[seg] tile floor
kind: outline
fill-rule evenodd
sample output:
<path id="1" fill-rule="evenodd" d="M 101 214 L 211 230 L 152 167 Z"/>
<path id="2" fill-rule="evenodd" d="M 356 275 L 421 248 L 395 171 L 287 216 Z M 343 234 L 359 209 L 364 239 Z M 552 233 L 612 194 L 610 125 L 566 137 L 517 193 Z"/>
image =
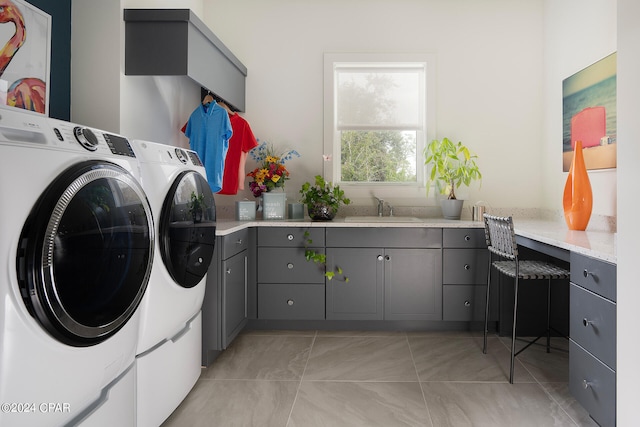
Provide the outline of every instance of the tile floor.
<path id="1" fill-rule="evenodd" d="M 482 338 L 478 333 L 458 332 L 357 332 L 335 331 L 246 331 L 203 373 L 191 393 L 161 427 L 188 426 L 333 427 L 344 426 L 427 426 L 432 427 L 455 426 L 519 426 L 597 426 L 568 392 L 568 343 L 562 339 L 553 340 L 558 349 L 547 354 L 542 346 L 534 345 L 518 356 L 515 371 L 515 385 L 508 384 L 509 358 L 509 339 L 490 337 L 488 354 L 482 354 Z"/>

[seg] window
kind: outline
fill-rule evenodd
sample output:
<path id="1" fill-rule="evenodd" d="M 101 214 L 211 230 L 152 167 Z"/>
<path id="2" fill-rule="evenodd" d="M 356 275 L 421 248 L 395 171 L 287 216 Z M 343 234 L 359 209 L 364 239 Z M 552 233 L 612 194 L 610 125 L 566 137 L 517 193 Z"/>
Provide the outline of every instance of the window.
<path id="1" fill-rule="evenodd" d="M 325 54 L 325 177 L 341 184 L 370 189 L 390 187 L 396 191 L 403 188 L 424 188 L 424 167 L 423 150 L 426 139 L 433 136 L 433 83 L 434 58 L 428 55 L 340 54 Z"/>

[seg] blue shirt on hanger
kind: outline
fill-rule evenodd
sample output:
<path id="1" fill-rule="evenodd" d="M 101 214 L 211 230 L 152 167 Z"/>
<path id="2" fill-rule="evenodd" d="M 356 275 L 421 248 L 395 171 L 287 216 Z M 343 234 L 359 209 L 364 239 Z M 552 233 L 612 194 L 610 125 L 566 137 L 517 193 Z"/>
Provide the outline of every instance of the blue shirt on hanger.
<path id="1" fill-rule="evenodd" d="M 210 103 L 208 107 L 201 104 L 192 112 L 185 128 L 185 136 L 189 137 L 190 148 L 198 153 L 205 167 L 208 181 L 213 193 L 216 193 L 221 190 L 223 177 L 225 157 L 228 149 L 229 141 L 232 135 L 232 130 L 229 117 L 227 111 L 215 102 L 215 101 Z"/>

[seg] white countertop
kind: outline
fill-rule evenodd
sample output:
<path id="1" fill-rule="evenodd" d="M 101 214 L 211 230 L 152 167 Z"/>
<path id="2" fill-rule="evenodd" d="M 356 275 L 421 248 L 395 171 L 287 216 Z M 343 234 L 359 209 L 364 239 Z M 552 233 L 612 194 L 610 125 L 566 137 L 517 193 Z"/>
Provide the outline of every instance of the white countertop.
<path id="1" fill-rule="evenodd" d="M 334 220 L 328 221 L 311 221 L 310 219 L 298 220 L 267 220 L 241 221 L 225 219 L 218 219 L 217 225 L 216 235 L 223 236 L 248 227 L 351 227 L 370 227 L 421 228 L 483 228 L 483 222 L 476 221 L 454 220 L 448 220 L 441 218 L 426 218 L 419 222 L 348 222 L 343 218 L 335 218 Z"/>
<path id="2" fill-rule="evenodd" d="M 571 251 L 613 263 L 617 263 L 616 240 L 616 233 L 605 231 L 581 231 L 569 230 L 564 223 L 541 220 L 531 220 L 533 219 L 519 220 L 514 217 L 514 228 L 517 235 Z"/>
<path id="3" fill-rule="evenodd" d="M 554 221 L 529 219 L 519 219 L 514 216 L 514 225 L 516 234 L 530 239 L 613 263 L 617 263 L 616 250 L 616 233 L 605 231 L 580 231 L 568 230 L 566 224 Z M 343 218 L 336 218 L 331 221 L 291 220 L 269 220 L 239 221 L 227 219 L 218 219 L 217 224 L 216 235 L 223 236 L 250 227 L 383 227 L 406 228 L 426 227 L 431 228 L 484 228 L 484 223 L 479 221 L 459 220 L 448 220 L 441 218 L 426 218 L 419 222 L 348 222 Z"/>

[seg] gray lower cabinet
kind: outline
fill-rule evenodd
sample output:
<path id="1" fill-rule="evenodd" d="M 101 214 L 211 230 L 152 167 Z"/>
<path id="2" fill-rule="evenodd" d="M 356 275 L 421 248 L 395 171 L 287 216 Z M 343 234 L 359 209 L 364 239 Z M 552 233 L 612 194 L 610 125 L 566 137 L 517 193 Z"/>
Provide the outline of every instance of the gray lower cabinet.
<path id="1" fill-rule="evenodd" d="M 227 235 L 217 237 L 212 261 L 207 274 L 207 284 L 202 309 L 203 316 L 202 347 L 202 366 L 208 366 L 222 350 L 226 349 L 247 323 L 247 285 L 248 251 L 251 229 L 244 229 Z"/>
<path id="2" fill-rule="evenodd" d="M 569 327 L 570 332 L 569 390 L 597 423 L 604 427 L 615 426 L 616 420 L 616 265 L 571 252 L 570 317 Z"/>
<path id="3" fill-rule="evenodd" d="M 324 253 L 324 228 L 276 227 L 258 228 L 257 271 L 257 318 L 271 320 L 323 320 L 325 316 L 325 298 L 324 269 L 320 266 L 305 259 L 305 241 L 311 240 L 309 246 L 318 252 Z"/>
<path id="4" fill-rule="evenodd" d="M 336 279 L 326 281 L 326 318 L 333 320 L 383 320 L 383 296 L 384 264 L 383 257 L 384 251 L 380 249 L 364 248 L 327 248 L 327 262 L 331 269 L 336 265 L 342 268 L 345 276 L 349 279 L 347 282 Z"/>
<path id="5" fill-rule="evenodd" d="M 326 318 L 337 320 L 441 320 L 442 316 L 442 230 L 437 228 L 326 228 L 327 268 L 341 267 L 349 282 L 334 279 L 326 281 Z"/>
<path id="6" fill-rule="evenodd" d="M 488 263 L 488 252 L 485 239 L 484 229 L 451 229 L 443 229 L 443 320 L 450 321 L 484 321 L 484 316 L 486 296 L 486 286 Z"/>
<path id="7" fill-rule="evenodd" d="M 247 252 L 243 251 L 227 259 L 222 261 L 222 317 L 223 343 L 223 348 L 227 348 L 231 341 L 235 338 L 245 325 L 247 321 Z"/>

